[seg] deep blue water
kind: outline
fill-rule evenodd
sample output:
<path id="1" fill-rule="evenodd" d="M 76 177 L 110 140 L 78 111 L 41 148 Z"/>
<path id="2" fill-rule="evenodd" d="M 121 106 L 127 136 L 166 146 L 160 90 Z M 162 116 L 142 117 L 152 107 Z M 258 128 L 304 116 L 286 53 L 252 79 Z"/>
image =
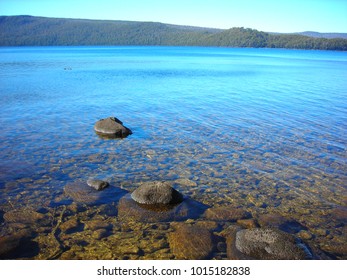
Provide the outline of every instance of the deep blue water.
<path id="1" fill-rule="evenodd" d="M 130 189 L 133 182 L 152 180 L 174 180 L 185 178 L 199 183 L 197 188 L 185 192 L 212 205 L 230 200 L 233 192 L 240 192 L 235 201 L 241 201 L 252 191 L 256 197 L 269 196 L 276 190 L 280 194 L 267 203 L 274 207 L 289 207 L 285 193 L 295 197 L 299 206 L 311 200 L 315 206 L 330 207 L 345 206 L 346 185 L 347 93 L 347 53 L 341 52 L 285 50 L 275 49 L 250 49 L 162 47 L 26 47 L 24 48 L 0 48 L 0 127 L 0 171 L 1 203 L 5 204 L 10 199 L 17 199 L 23 203 L 50 202 L 61 192 L 66 182 L 93 177 L 108 179 Z M 107 140 L 99 138 L 93 131 L 95 121 L 109 116 L 117 116 L 134 134 L 124 140 Z M 210 190 L 214 195 L 204 195 L 203 190 Z M 29 185 L 34 191 L 27 191 Z"/>

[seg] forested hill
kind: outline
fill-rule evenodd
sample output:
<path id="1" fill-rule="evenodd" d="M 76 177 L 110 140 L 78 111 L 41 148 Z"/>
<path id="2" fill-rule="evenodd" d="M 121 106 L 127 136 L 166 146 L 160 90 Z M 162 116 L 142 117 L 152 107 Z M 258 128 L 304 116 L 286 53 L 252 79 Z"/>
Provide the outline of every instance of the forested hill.
<path id="1" fill-rule="evenodd" d="M 86 45 L 154 45 L 177 46 L 212 46 L 235 47 L 273 48 L 337 50 L 347 51 L 347 39 L 337 38 L 329 39 L 312 37 L 295 34 L 272 34 L 247 28 L 232 28 L 227 30 L 174 25 L 150 22 L 117 21 L 95 20 L 50 18 L 26 16 L 0 16 L 0 46 L 63 46 Z"/>

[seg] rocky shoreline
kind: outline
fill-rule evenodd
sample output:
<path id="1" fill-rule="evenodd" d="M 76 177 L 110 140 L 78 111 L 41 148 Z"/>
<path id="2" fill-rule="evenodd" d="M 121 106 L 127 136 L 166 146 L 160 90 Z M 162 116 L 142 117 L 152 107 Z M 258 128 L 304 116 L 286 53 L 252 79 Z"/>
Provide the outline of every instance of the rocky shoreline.
<path id="1" fill-rule="evenodd" d="M 180 192 L 183 185 L 186 189 L 199 187 L 198 183 L 185 177 L 174 181 L 145 181 L 138 184 L 132 192 L 105 180 L 90 178 L 66 184 L 59 200 L 53 206 L 27 207 L 12 209 L 0 213 L 0 221 L 3 226 L 0 233 L 0 259 L 211 259 L 272 259 L 276 260 L 335 259 L 332 255 L 323 251 L 312 240 L 318 233 L 313 233 L 299 222 L 276 213 L 256 214 L 247 211 L 243 205 L 225 204 L 208 205 Z M 132 134 L 131 130 L 125 127 L 121 121 L 114 117 L 99 120 L 94 127 L 96 133 L 103 138 L 124 138 Z M 340 256 L 347 256 L 346 249 L 340 248 Z"/>
<path id="2" fill-rule="evenodd" d="M 317 248 L 310 240 L 304 227 L 294 221 L 278 215 L 265 215 L 255 218 L 241 207 L 221 206 L 210 207 L 184 196 L 172 187 L 173 183 L 160 181 L 144 182 L 133 192 L 129 193 L 102 180 L 89 179 L 88 182 L 78 182 L 66 185 L 64 195 L 72 199 L 72 204 L 60 207 L 60 213 L 52 213 L 52 210 L 44 209 L 37 210 L 26 208 L 8 211 L 3 214 L 3 220 L 9 231 L 0 238 L 0 259 L 23 258 L 35 258 L 36 254 L 32 256 L 28 252 L 35 252 L 43 259 L 70 259 L 81 258 L 84 245 L 110 244 L 104 248 L 109 254 L 92 258 L 119 259 L 156 259 L 158 254 L 165 259 L 268 259 L 280 260 L 331 259 L 329 255 Z M 70 245 L 73 236 L 79 236 L 82 246 Z M 158 231 L 162 232 L 146 241 L 141 239 L 144 235 L 149 236 Z M 41 241 L 48 249 L 51 245 L 55 250 L 39 250 Z M 122 242 L 115 251 L 113 246 L 115 239 Z M 146 253 L 152 245 L 157 247 L 150 255 Z M 128 238 L 133 241 L 126 244 Z"/>

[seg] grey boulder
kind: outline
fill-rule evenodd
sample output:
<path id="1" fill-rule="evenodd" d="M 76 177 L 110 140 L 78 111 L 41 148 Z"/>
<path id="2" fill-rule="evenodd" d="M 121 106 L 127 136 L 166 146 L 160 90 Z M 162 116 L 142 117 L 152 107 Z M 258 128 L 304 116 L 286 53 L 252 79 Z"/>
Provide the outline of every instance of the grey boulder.
<path id="1" fill-rule="evenodd" d="M 156 204 L 177 204 L 183 201 L 183 196 L 171 186 L 171 184 L 167 182 L 157 181 L 152 182 L 146 182 L 142 184 L 131 194 L 131 198 L 135 201 L 141 204 L 147 204 L 151 205 Z"/>
<path id="2" fill-rule="evenodd" d="M 122 122 L 118 119 L 114 117 L 107 117 L 109 118 L 98 120 L 94 126 L 94 130 L 100 135 L 103 136 L 107 136 L 117 138 L 122 138 L 126 137 L 131 134 L 132 134 L 132 131 L 128 128 L 124 126 Z"/>
<path id="3" fill-rule="evenodd" d="M 290 234 L 277 230 L 268 228 L 268 229 L 255 228 L 251 229 L 240 230 L 236 234 L 234 249 L 239 253 L 241 253 L 241 259 L 251 259 L 274 260 L 295 260 L 312 259 L 313 257 L 309 249 L 301 240 Z"/>

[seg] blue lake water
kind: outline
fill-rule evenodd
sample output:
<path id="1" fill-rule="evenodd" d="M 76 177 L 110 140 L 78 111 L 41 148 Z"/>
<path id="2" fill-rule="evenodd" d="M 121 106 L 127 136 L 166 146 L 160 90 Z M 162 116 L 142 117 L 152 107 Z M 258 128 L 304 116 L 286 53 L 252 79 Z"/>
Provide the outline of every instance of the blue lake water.
<path id="1" fill-rule="evenodd" d="M 106 180 L 131 192 L 139 182 L 158 180 L 175 182 L 176 188 L 186 195 L 210 207 L 223 206 L 244 207 L 255 218 L 261 215 L 276 213 L 299 222 L 313 237 L 313 242 L 333 255 L 346 257 L 345 253 L 336 253 L 337 248 L 346 242 L 347 172 L 346 140 L 347 136 L 347 54 L 342 52 L 265 49 L 250 49 L 167 47 L 25 47 L 0 49 L 0 193 L 0 210 L 4 213 L 16 207 L 52 208 L 71 203 L 65 196 L 63 189 L 66 184 L 93 177 Z M 95 122 L 108 116 L 115 116 L 134 132 L 131 136 L 120 140 L 109 140 L 98 137 L 93 130 Z"/>

